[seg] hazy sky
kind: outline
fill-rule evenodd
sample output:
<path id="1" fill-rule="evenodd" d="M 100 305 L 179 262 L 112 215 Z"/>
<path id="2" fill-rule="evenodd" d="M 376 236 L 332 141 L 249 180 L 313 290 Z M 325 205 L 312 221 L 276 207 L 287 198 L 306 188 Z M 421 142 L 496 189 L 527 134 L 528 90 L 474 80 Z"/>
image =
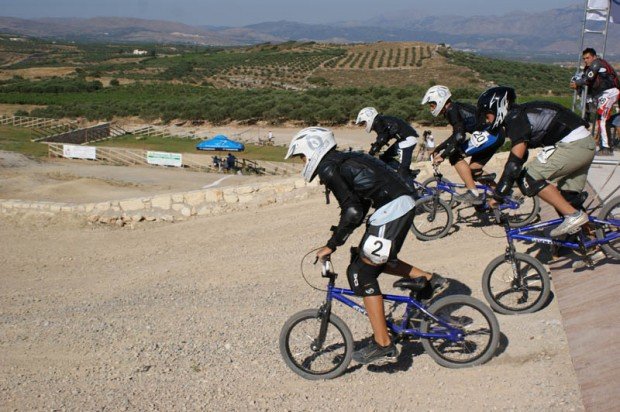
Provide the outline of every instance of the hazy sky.
<path id="1" fill-rule="evenodd" d="M 194 25 L 206 25 L 239 26 L 266 21 L 285 20 L 309 23 L 326 23 L 345 20 L 363 20 L 380 15 L 402 10 L 415 10 L 431 15 L 453 14 L 464 15 L 501 15 L 515 10 L 530 11 L 541 11 L 576 4 L 585 5 L 584 0 L 409 0 L 215 0 L 21 0 L 0 0 L 0 16 L 28 18 L 53 17 L 80 17 L 117 16 L 176 21 Z"/>

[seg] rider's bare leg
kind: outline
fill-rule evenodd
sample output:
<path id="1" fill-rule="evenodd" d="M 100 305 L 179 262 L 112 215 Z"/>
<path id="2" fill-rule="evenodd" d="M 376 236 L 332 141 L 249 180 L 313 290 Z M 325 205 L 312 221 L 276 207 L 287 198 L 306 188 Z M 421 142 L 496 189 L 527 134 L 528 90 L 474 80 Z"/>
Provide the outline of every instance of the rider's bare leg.
<path id="1" fill-rule="evenodd" d="M 367 312 L 373 331 L 375 341 L 381 346 L 385 346 L 389 345 L 391 341 L 387 331 L 387 326 L 385 318 L 385 313 L 382 295 L 375 296 L 367 296 L 363 298 L 364 306 Z M 430 281 L 432 274 L 424 271 L 398 259 L 396 263 L 387 263 L 384 269 L 384 273 L 412 278 L 423 277 Z M 364 263 L 375 266 L 374 264 L 363 256 L 360 257 Z"/>
<path id="2" fill-rule="evenodd" d="M 565 216 L 573 214 L 577 211 L 562 195 L 555 185 L 549 184 L 539 192 L 538 191 L 538 196 L 543 200 L 555 208 L 561 215 Z"/>
<path id="3" fill-rule="evenodd" d="M 454 167 L 467 188 L 472 191 L 476 191 L 476 188 L 471 169 L 469 165 L 466 160 L 462 159 L 455 163 Z"/>
<path id="4" fill-rule="evenodd" d="M 386 346 L 390 345 L 391 341 L 387 331 L 387 326 L 383 301 L 383 297 L 379 294 L 374 296 L 367 296 L 363 297 L 363 302 L 369 318 L 373 332 L 375 341 L 382 346 Z"/>

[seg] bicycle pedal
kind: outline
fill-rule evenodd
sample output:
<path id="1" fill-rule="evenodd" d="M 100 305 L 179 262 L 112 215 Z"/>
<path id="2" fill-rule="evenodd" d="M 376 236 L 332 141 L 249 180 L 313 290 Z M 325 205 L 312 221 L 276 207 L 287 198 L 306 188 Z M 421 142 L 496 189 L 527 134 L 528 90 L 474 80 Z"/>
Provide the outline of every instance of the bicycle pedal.
<path id="1" fill-rule="evenodd" d="M 575 269 L 580 269 L 586 267 L 590 268 L 590 269 L 594 268 L 595 264 L 600 261 L 606 258 L 606 256 L 603 251 L 598 251 L 595 253 L 586 260 L 587 259 L 581 259 L 583 260 L 576 261 L 572 264 L 572 268 Z"/>
<path id="2" fill-rule="evenodd" d="M 398 354 L 395 355 L 397 356 L 384 357 L 373 362 L 369 365 L 379 366 L 383 366 L 395 363 L 398 361 Z"/>

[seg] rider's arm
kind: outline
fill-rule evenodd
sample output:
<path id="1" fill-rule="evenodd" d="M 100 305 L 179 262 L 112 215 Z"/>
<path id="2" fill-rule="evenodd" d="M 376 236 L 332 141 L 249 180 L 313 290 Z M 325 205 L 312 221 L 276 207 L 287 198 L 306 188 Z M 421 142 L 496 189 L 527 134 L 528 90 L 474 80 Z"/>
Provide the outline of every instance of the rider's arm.
<path id="1" fill-rule="evenodd" d="M 584 71 L 584 76 L 580 79 L 576 79 L 575 83 L 579 86 L 587 85 L 592 86 L 596 79 L 601 68 L 601 61 L 597 59 L 592 62 L 590 66 L 586 67 Z"/>
<path id="2" fill-rule="evenodd" d="M 500 200 L 501 198 L 509 193 L 514 183 L 520 175 L 525 160 L 527 151 L 527 144 L 524 140 L 513 145 L 507 161 L 504 167 L 504 170 L 498 182 L 494 196 Z"/>
<path id="3" fill-rule="evenodd" d="M 381 132 L 377 131 L 378 134 L 376 140 L 371 145 L 369 152 L 370 155 L 373 156 L 377 153 L 389 142 L 390 138 L 389 134 L 385 132 Z"/>
<path id="4" fill-rule="evenodd" d="M 330 167 L 320 171 L 320 179 L 333 194 L 337 200 L 341 208 L 340 219 L 338 225 L 333 232 L 331 238 L 327 241 L 326 246 L 335 251 L 337 247 L 345 243 L 348 237 L 362 222 L 369 208 L 359 198 L 356 194 L 351 191 L 336 169 L 336 167 Z"/>

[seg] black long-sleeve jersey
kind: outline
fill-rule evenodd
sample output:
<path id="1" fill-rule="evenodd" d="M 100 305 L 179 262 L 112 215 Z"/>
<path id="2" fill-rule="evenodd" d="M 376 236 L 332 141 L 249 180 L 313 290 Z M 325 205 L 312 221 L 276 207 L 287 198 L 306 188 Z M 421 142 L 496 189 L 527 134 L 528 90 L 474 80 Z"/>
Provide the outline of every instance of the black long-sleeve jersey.
<path id="1" fill-rule="evenodd" d="M 597 57 L 591 64 L 584 69 L 583 75 L 580 79 L 576 79 L 575 82 L 578 86 L 589 85 L 589 93 L 593 96 L 598 96 L 604 91 L 618 86 L 618 82 L 617 75 L 614 69 L 606 60 Z"/>
<path id="2" fill-rule="evenodd" d="M 345 242 L 354 229 L 361 225 L 370 208 L 376 209 L 403 195 L 413 195 L 405 180 L 391 168 L 379 160 L 366 154 L 353 152 L 342 152 L 333 149 L 321 161 L 317 169 L 320 180 L 335 196 L 341 209 L 340 219 L 338 225 L 326 245 L 334 250 Z"/>
<path id="3" fill-rule="evenodd" d="M 455 148 L 466 141 L 466 133 L 471 133 L 476 131 L 476 107 L 470 104 L 458 102 L 454 101 L 450 105 L 446 110 L 444 116 L 448 122 L 452 127 L 452 134 L 441 144 L 434 150 L 436 153 L 440 153 L 447 147 Z"/>
<path id="4" fill-rule="evenodd" d="M 395 139 L 399 142 L 410 136 L 418 137 L 419 136 L 415 129 L 410 124 L 399 118 L 391 116 L 381 115 L 377 115 L 373 122 L 371 130 L 373 130 L 377 133 L 377 137 L 375 141 L 371 146 L 370 154 L 375 154 L 392 139 Z"/>
<path id="5" fill-rule="evenodd" d="M 502 129 L 502 133 L 511 140 L 513 146 L 521 142 L 526 142 L 529 148 L 548 146 L 556 144 L 574 130 L 581 126 L 587 127 L 589 124 L 582 119 L 572 111 L 558 104 L 544 101 L 535 101 L 518 105 L 514 105 L 508 113 L 504 122 Z"/>

